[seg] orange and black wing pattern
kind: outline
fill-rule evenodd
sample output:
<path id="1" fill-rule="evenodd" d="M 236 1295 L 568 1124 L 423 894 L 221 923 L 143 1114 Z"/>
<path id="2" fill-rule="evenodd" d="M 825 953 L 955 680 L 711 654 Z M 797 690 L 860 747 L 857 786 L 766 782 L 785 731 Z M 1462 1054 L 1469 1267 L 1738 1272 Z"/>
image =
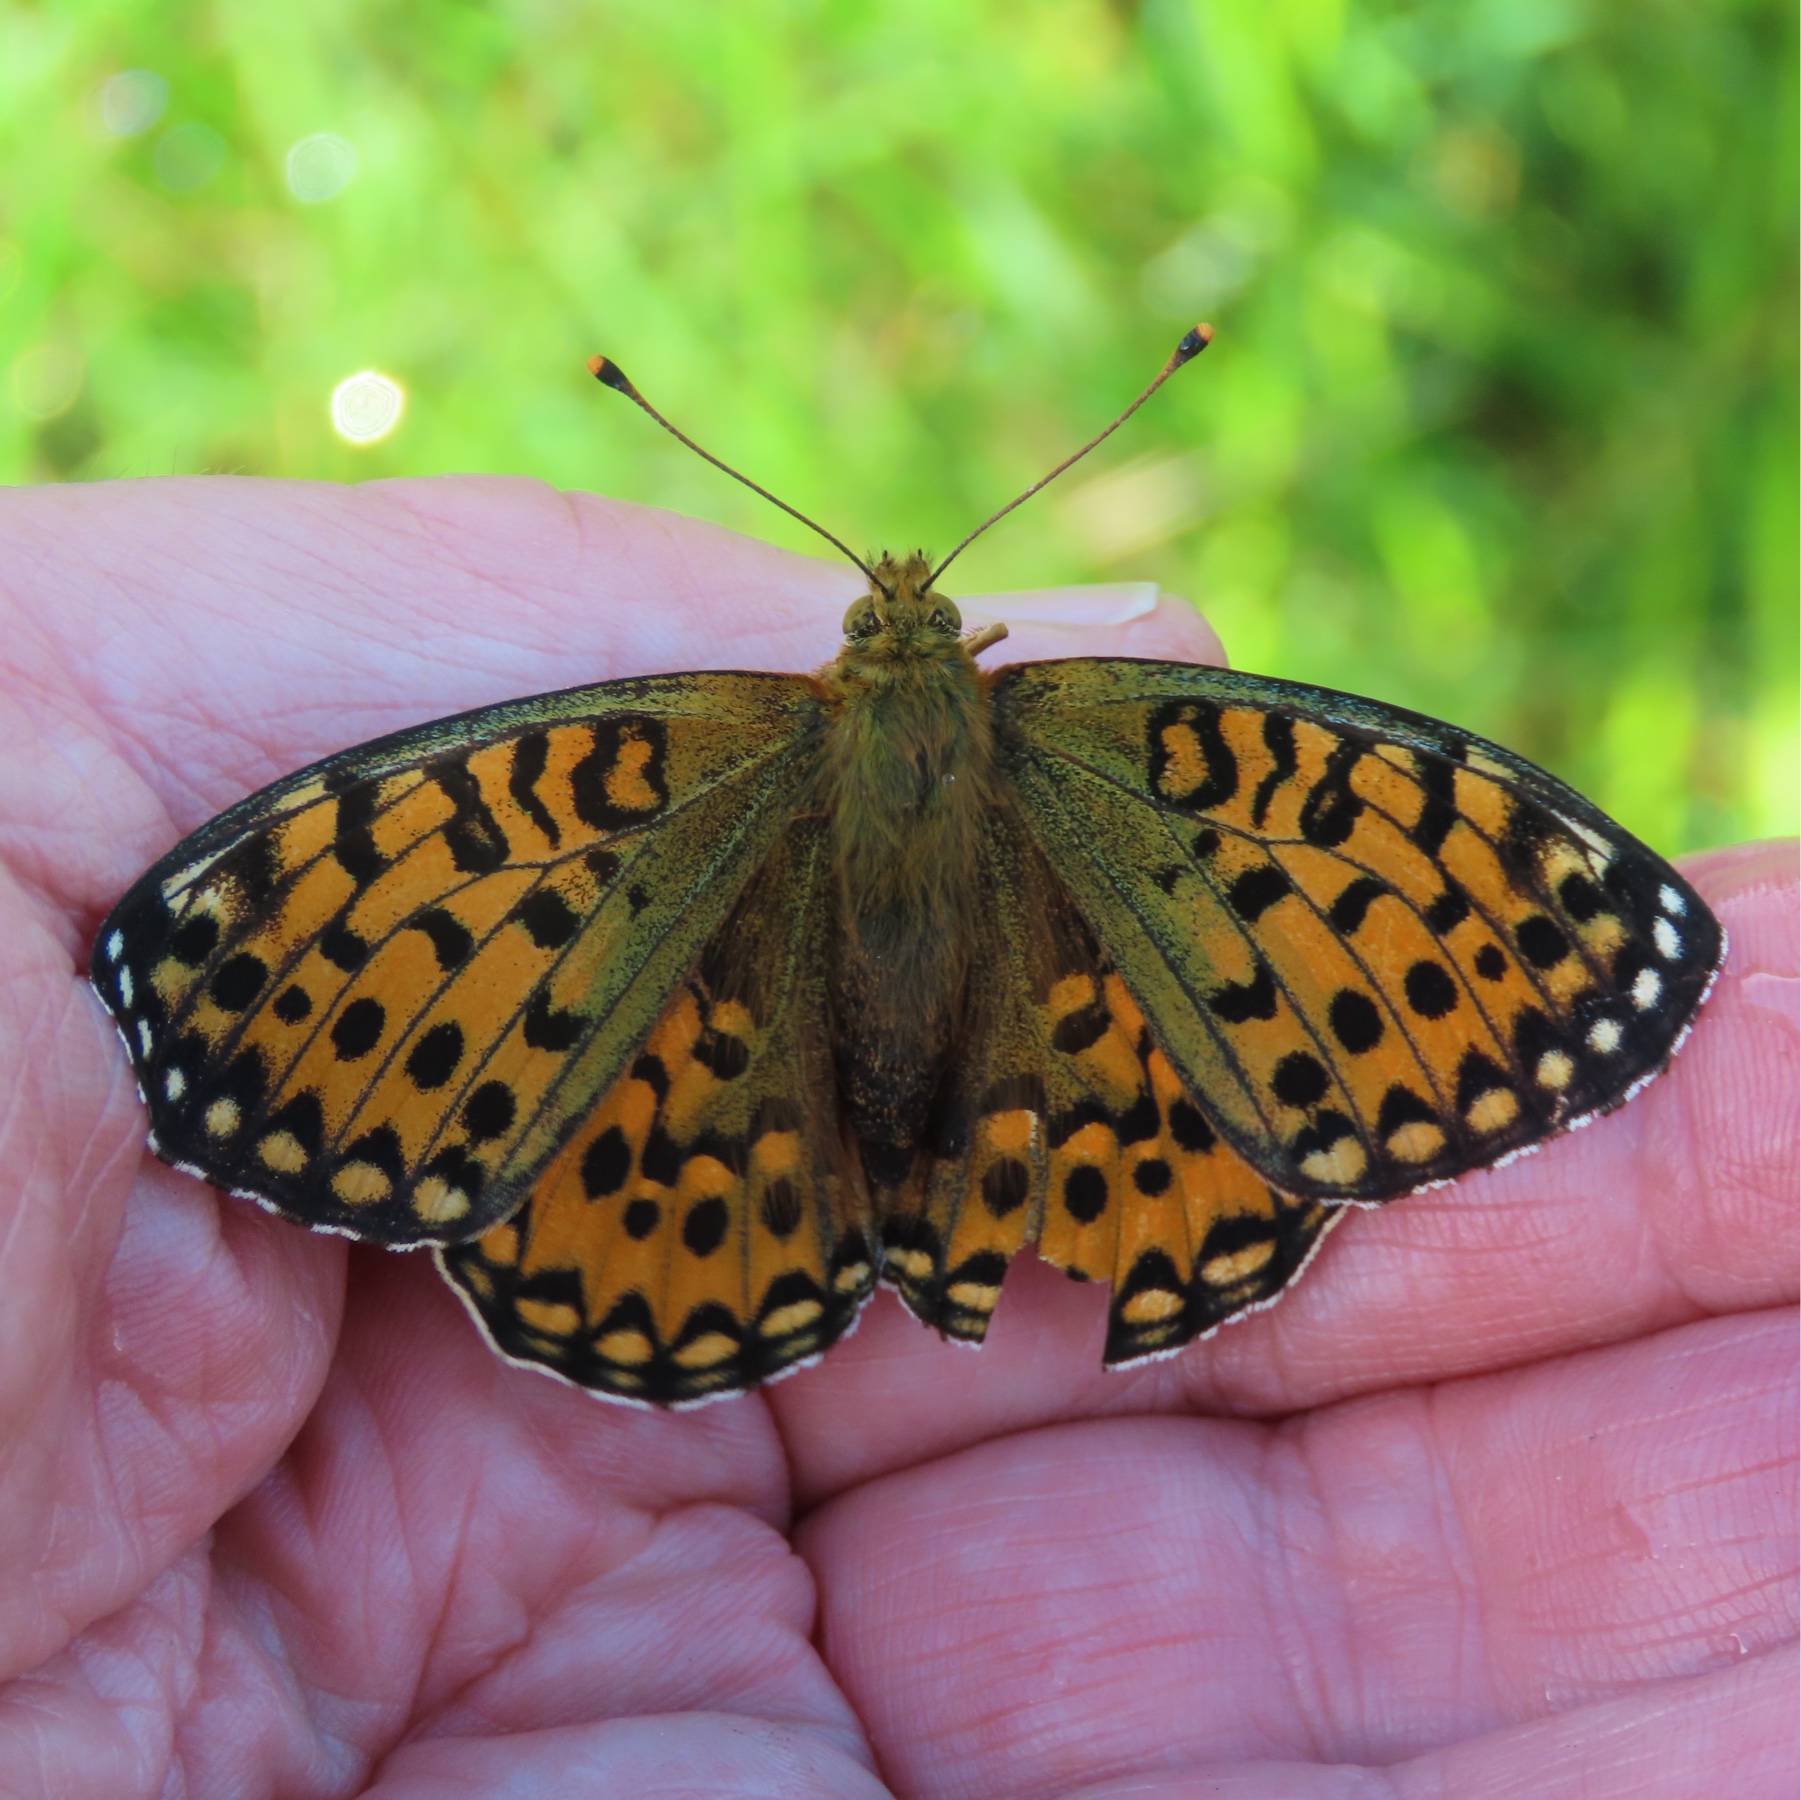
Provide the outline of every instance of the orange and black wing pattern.
<path id="1" fill-rule="evenodd" d="M 960 1056 L 940 1102 L 917 1210 L 883 1221 L 884 1274 L 914 1313 L 949 1337 L 978 1343 L 986 1332 L 1010 1257 L 1026 1243 L 1074 1279 L 1112 1283 L 1105 1361 L 1115 1366 L 1167 1354 L 1239 1313 L 1269 1303 L 1300 1270 L 1340 1208 L 1278 1193 L 1213 1129 L 1203 1102 L 1182 1081 L 1132 996 L 1016 814 L 1002 810 L 986 847 L 985 912 Z"/>
<path id="2" fill-rule="evenodd" d="M 514 1212 L 567 1139 L 621 1077 L 748 880 L 780 839 L 815 757 L 816 702 L 802 677 L 711 673 L 620 681 L 487 709 L 386 738 L 311 767 L 251 797 L 187 839 L 138 881 L 101 928 L 92 975 L 129 1048 L 159 1156 L 304 1223 L 390 1244 L 465 1240 Z"/>
<path id="3" fill-rule="evenodd" d="M 1076 659 L 1004 668 L 992 684 L 999 751 L 1028 827 L 1146 1020 L 1151 1039 L 1218 1134 L 1274 1189 L 1318 1200 L 1379 1201 L 1499 1160 L 1622 1102 L 1670 1059 L 1712 982 L 1725 942 L 1703 901 L 1677 872 L 1566 786 L 1518 757 L 1443 723 L 1331 691 L 1203 667 L 1118 659 Z"/>
<path id="4" fill-rule="evenodd" d="M 832 886 L 821 822 L 801 819 L 767 860 L 623 1072 L 548 1166 L 520 1211 L 473 1241 L 439 1251 L 441 1265 L 502 1352 L 619 1399 L 668 1406 L 691 1405 L 758 1385 L 813 1360 L 849 1327 L 875 1284 L 871 1229 L 838 1125 L 826 986 Z"/>

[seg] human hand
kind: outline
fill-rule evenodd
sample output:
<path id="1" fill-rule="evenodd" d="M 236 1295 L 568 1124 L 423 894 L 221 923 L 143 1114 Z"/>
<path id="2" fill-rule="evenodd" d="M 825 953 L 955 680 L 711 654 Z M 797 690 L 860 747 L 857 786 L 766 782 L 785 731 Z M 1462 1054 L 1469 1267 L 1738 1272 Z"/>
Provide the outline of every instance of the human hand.
<path id="1" fill-rule="evenodd" d="M 16 491 L 0 498 L 0 943 L 6 1104 L 0 1126 L 0 1791 L 23 1796 L 781 1796 L 1242 1796 L 1250 1800 L 1792 1792 L 1795 1613 L 1795 852 L 1755 845 L 1690 865 L 1733 938 L 1726 973 L 1674 1068 L 1625 1109 L 1517 1163 L 1349 1220 L 1282 1304 L 1167 1362 L 1112 1376 L 1100 1370 L 1105 1298 L 1021 1256 L 982 1354 L 943 1345 L 884 1294 L 823 1364 L 767 1392 L 674 1417 L 613 1407 L 494 1358 L 430 1263 L 307 1234 L 150 1160 L 125 1059 L 84 977 L 91 936 L 112 900 L 181 833 L 287 769 L 398 726 L 519 694 L 647 670 L 818 665 L 859 578 L 680 518 L 501 480 L 327 486 L 207 479 Z M 1189 608 L 1168 602 L 1125 623 L 1014 626 L 1005 658 L 1105 652 L 1213 660 L 1218 646 Z"/>

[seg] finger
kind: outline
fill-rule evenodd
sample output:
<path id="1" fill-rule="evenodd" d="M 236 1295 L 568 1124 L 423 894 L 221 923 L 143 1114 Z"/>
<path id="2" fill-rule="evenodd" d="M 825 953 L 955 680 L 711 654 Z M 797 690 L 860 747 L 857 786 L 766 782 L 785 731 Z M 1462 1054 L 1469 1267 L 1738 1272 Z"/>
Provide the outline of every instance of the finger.
<path id="1" fill-rule="evenodd" d="M 797 1539 L 821 1584 L 820 1643 L 901 1791 L 1062 1793 L 1147 1768 L 1290 1759 L 1382 1764 L 1725 1666 L 1794 1642 L 1795 1322 L 1782 1312 L 1709 1322 L 1536 1368 L 1353 1402 L 1278 1427 L 1183 1419 L 1133 1419 L 1055 1427 L 993 1442 L 854 1490 L 811 1515 Z"/>
<path id="2" fill-rule="evenodd" d="M 889 1792 L 871 1769 L 817 1735 L 759 1719 L 713 1714 L 620 1719 L 595 1727 L 550 1729 L 498 1739 L 472 1740 L 437 1738 L 401 1747 L 384 1767 L 381 1779 L 365 1792 L 364 1800 L 528 1800 L 551 1793 L 563 1800 L 607 1800 L 626 1793 L 638 1800 L 888 1800 Z"/>
<path id="3" fill-rule="evenodd" d="M 123 1605 L 187 1546 L 278 1452 L 318 1390 L 335 1325 L 337 1249 L 235 1205 L 225 1214 L 193 1180 L 160 1168 L 148 1177 L 137 1207 L 126 1206 L 143 1154 L 143 1116 L 113 1030 L 31 901 L 0 871 L 0 944 L 5 944 L 6 978 L 0 985 L 0 1165 L 6 1173 L 0 1204 L 0 1520 L 0 1676 L 33 1666 L 83 1626 Z"/>
<path id="4" fill-rule="evenodd" d="M 1712 1675 L 1674 1682 L 1382 1767 L 1268 1762 L 1206 1769 L 1207 1800 L 1438 1800 L 1450 1794 L 1461 1800 L 1687 1800 L 1699 1794 L 1788 1795 L 1796 1786 L 1793 1722 L 1797 1659 L 1791 1650 L 1760 1657 Z M 1061 1800 L 1196 1800 L 1195 1770 L 1106 1779 Z"/>
<path id="5" fill-rule="evenodd" d="M 1504 1366 L 1656 1330 L 1701 1316 L 1793 1302 L 1796 1278 L 1796 1027 L 1771 1005 L 1795 989 L 1794 857 L 1780 847 L 1709 860 L 1694 871 L 1733 939 L 1729 962 L 1689 1041 L 1669 1071 L 1621 1110 L 1508 1166 L 1345 1219 L 1289 1294 L 1270 1310 L 1236 1322 L 1176 1358 L 1127 1373 L 1102 1371 L 1106 1293 L 1072 1284 L 1023 1256 L 1009 1272 L 997 1316 L 980 1355 L 946 1346 L 890 1303 L 878 1303 L 854 1339 L 770 1396 L 792 1454 L 803 1499 L 1000 1434 L 1059 1419 L 1151 1411 L 1290 1412 L 1349 1395 Z"/>
<path id="6" fill-rule="evenodd" d="M 325 1392 L 282 1462 L 217 1527 L 210 1546 L 0 1699 L 0 1754 L 35 1721 L 43 1764 L 90 1776 L 123 1745 L 164 1743 L 182 1758 L 183 1792 L 312 1792 L 322 1766 L 333 1769 L 333 1791 L 358 1791 L 402 1740 L 423 1735 L 456 1742 L 497 1779 L 509 1766 L 503 1754 L 483 1758 L 475 1739 L 522 1736 L 522 1780 L 549 1743 L 587 1745 L 602 1766 L 634 1768 L 647 1740 L 629 1733 L 554 1738 L 564 1728 L 693 1713 L 740 1721 L 763 1744 L 810 1742 L 824 1769 L 869 1767 L 866 1741 L 811 1645 L 812 1579 L 784 1539 L 788 1499 L 779 1443 L 755 1402 L 679 1416 L 614 1406 L 496 1359 L 424 1259 L 359 1251 L 343 1338 Z M 55 1792 L 110 1794 L 140 1791 L 117 1779 L 68 1779 Z"/>

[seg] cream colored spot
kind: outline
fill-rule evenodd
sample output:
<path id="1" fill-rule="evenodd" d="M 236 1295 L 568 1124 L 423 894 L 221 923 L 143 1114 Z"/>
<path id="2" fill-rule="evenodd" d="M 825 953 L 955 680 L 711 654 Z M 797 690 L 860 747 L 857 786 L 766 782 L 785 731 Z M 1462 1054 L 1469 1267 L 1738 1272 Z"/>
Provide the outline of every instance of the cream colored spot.
<path id="1" fill-rule="evenodd" d="M 1386 1148 L 1397 1160 L 1416 1163 L 1428 1160 L 1443 1148 L 1445 1141 L 1444 1131 L 1435 1124 L 1423 1120 L 1409 1122 L 1390 1134 L 1386 1140 Z"/>
<path id="2" fill-rule="evenodd" d="M 769 1131 L 758 1139 L 753 1146 L 751 1156 L 753 1167 L 758 1173 L 771 1179 L 792 1174 L 799 1165 L 800 1135 L 791 1131 Z"/>
<path id="3" fill-rule="evenodd" d="M 1591 1049 L 1601 1054 L 1610 1054 L 1618 1048 L 1623 1036 L 1622 1028 L 1618 1021 L 1603 1017 L 1595 1022 L 1588 1033 L 1587 1041 Z"/>
<path id="4" fill-rule="evenodd" d="M 654 1355 L 654 1345 L 642 1332 L 631 1330 L 616 1330 L 601 1337 L 595 1344 L 596 1351 L 605 1360 L 618 1364 L 630 1366 L 641 1365 L 650 1361 Z"/>
<path id="5" fill-rule="evenodd" d="M 1495 1088 L 1482 1093 L 1471 1103 L 1465 1114 L 1466 1121 L 1474 1131 L 1484 1134 L 1500 1130 L 1513 1123 L 1519 1114 L 1519 1102 L 1515 1093 L 1505 1088 Z"/>
<path id="6" fill-rule="evenodd" d="M 1416 753 L 1406 747 L 1391 743 L 1381 743 L 1375 746 L 1375 755 L 1399 769 L 1410 774 L 1416 773 L 1419 765 Z"/>
<path id="7" fill-rule="evenodd" d="M 1554 1090 L 1560 1090 L 1567 1086 L 1574 1074 L 1574 1063 L 1568 1055 L 1561 1051 L 1555 1050 L 1544 1053 L 1539 1060 L 1535 1073 L 1535 1078 L 1539 1085 Z"/>
<path id="8" fill-rule="evenodd" d="M 842 1293 L 855 1291 L 867 1282 L 871 1273 L 869 1265 L 865 1262 L 858 1262 L 846 1266 L 836 1276 L 834 1282 L 835 1290 Z"/>
<path id="9" fill-rule="evenodd" d="M 951 1284 L 947 1290 L 947 1297 L 957 1306 L 973 1311 L 991 1313 L 997 1304 L 1000 1292 L 999 1287 L 992 1284 L 964 1281 Z"/>
<path id="10" fill-rule="evenodd" d="M 1514 773 L 1504 763 L 1478 749 L 1472 747 L 1466 752 L 1465 765 L 1474 770 L 1491 775 L 1511 777 Z"/>
<path id="11" fill-rule="evenodd" d="M 1202 1277 L 1211 1286 L 1222 1288 L 1235 1286 L 1260 1272 L 1272 1259 L 1276 1247 L 1273 1240 L 1261 1240 L 1235 1252 L 1210 1259 L 1201 1268 Z"/>
<path id="12" fill-rule="evenodd" d="M 552 1302 L 521 1297 L 514 1302 L 516 1313 L 528 1326 L 553 1337 L 567 1337 L 579 1330 L 583 1322 L 578 1309 L 565 1302 Z"/>
<path id="13" fill-rule="evenodd" d="M 923 1280 L 933 1272 L 933 1259 L 925 1252 L 915 1248 L 895 1248 L 887 1251 L 884 1264 L 915 1280 Z"/>
<path id="14" fill-rule="evenodd" d="M 429 1223 L 447 1223 L 463 1217 L 470 1209 L 470 1198 L 464 1190 L 447 1182 L 440 1176 L 432 1175 L 421 1180 L 413 1191 L 411 1205 L 416 1214 Z"/>
<path id="15" fill-rule="evenodd" d="M 238 1129 L 241 1117 L 238 1102 L 229 1098 L 221 1098 L 210 1104 L 204 1116 L 205 1127 L 210 1136 L 221 1138 L 229 1136 Z"/>
<path id="16" fill-rule="evenodd" d="M 1327 1148 L 1315 1151 L 1301 1160 L 1301 1170 L 1312 1179 L 1337 1185 L 1349 1184 L 1360 1178 L 1367 1168 L 1367 1156 L 1361 1144 L 1353 1137 L 1347 1136 L 1337 1140 Z"/>
<path id="17" fill-rule="evenodd" d="M 1561 822 L 1600 858 L 1600 867 L 1604 867 L 1611 861 L 1614 854 L 1613 846 L 1604 838 L 1586 826 L 1574 820 L 1562 819 Z"/>
<path id="18" fill-rule="evenodd" d="M 355 1206 L 379 1203 L 388 1200 L 392 1191 L 392 1180 L 378 1165 L 358 1160 L 344 1163 L 333 1176 L 331 1185 L 334 1193 L 343 1204 Z"/>
<path id="19" fill-rule="evenodd" d="M 1660 917 L 1654 923 L 1652 933 L 1657 950 L 1667 960 L 1676 960 L 1682 948 L 1680 935 L 1668 919 Z M 123 994 L 125 977 L 122 971 L 121 990 Z"/>
<path id="20" fill-rule="evenodd" d="M 154 1038 L 151 1026 L 148 1021 L 140 1020 L 138 1026 L 138 1037 L 141 1049 L 143 1055 L 148 1056 L 152 1053 L 154 1046 Z"/>
<path id="21" fill-rule="evenodd" d="M 1120 1308 L 1121 1314 L 1130 1324 L 1145 1325 L 1163 1322 L 1180 1313 L 1184 1305 L 1183 1297 L 1178 1293 L 1163 1289 L 1147 1289 L 1128 1298 Z"/>
<path id="22" fill-rule="evenodd" d="M 762 1319 L 758 1327 L 760 1334 L 770 1338 L 785 1337 L 802 1330 L 816 1322 L 824 1311 L 819 1301 L 808 1298 L 795 1301 L 777 1308 Z"/>
<path id="23" fill-rule="evenodd" d="M 259 1142 L 257 1148 L 260 1159 L 270 1168 L 280 1173 L 293 1174 L 304 1168 L 308 1160 L 307 1153 L 298 1139 L 289 1131 L 279 1130 L 267 1134 Z"/>
<path id="24" fill-rule="evenodd" d="M 987 1116 L 983 1121 L 982 1129 L 988 1143 L 995 1151 L 1005 1154 L 1020 1154 L 1031 1150 L 1035 1135 L 1036 1115 L 1030 1109 L 1016 1109 Z"/>
<path id="25" fill-rule="evenodd" d="M 686 1369 L 706 1369 L 723 1362 L 737 1353 L 739 1346 L 731 1336 L 720 1332 L 707 1332 L 673 1352 L 674 1360 Z"/>
<path id="26" fill-rule="evenodd" d="M 121 967 L 118 972 L 117 986 L 121 1004 L 128 1009 L 132 1005 L 134 996 L 134 983 L 129 967 Z"/>
<path id="27" fill-rule="evenodd" d="M 125 944 L 122 932 L 118 930 L 114 930 L 107 939 L 106 950 L 109 959 L 116 962 L 122 955 Z"/>
<path id="28" fill-rule="evenodd" d="M 1664 911 L 1678 917 L 1684 916 L 1686 910 L 1686 901 L 1679 891 L 1666 884 L 1660 888 L 1659 901 Z"/>
<path id="29" fill-rule="evenodd" d="M 1609 956 L 1625 942 L 1626 936 L 1625 928 L 1617 915 L 1603 912 L 1579 928 L 1584 941 L 1592 950 L 1601 955 Z"/>
<path id="30" fill-rule="evenodd" d="M 1647 1010 L 1656 1004 L 1663 991 L 1663 980 L 1654 970 L 1648 968 L 1641 971 L 1634 980 L 1631 990 L 1631 996 L 1634 1006 L 1641 1011 Z"/>
<path id="31" fill-rule="evenodd" d="M 182 1070 L 173 1067 L 166 1071 L 163 1084 L 165 1097 L 171 1102 L 178 1101 L 186 1090 L 186 1077 Z"/>

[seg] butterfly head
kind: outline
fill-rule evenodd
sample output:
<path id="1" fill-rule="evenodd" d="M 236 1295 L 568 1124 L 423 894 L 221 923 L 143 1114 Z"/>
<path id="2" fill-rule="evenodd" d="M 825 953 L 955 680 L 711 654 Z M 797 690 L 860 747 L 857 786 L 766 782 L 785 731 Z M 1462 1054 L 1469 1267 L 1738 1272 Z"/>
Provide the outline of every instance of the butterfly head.
<path id="1" fill-rule="evenodd" d="M 956 604 L 931 588 L 931 563 L 921 552 L 901 557 L 886 553 L 872 566 L 869 592 L 851 605 L 844 618 L 845 654 L 874 659 L 922 658 L 936 660 L 961 641 L 962 618 Z"/>

